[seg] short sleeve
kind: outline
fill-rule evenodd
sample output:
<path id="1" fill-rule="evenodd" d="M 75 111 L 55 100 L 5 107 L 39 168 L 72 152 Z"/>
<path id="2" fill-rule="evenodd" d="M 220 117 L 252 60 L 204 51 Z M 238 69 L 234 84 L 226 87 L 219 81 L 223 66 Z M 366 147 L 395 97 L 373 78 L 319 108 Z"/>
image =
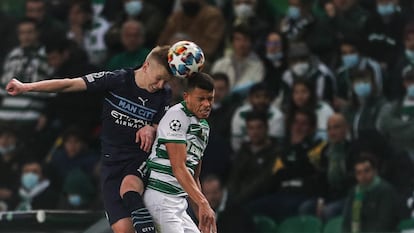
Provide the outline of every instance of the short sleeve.
<path id="1" fill-rule="evenodd" d="M 175 143 L 186 143 L 186 136 L 187 130 L 190 124 L 190 118 L 185 115 L 186 114 L 179 109 L 175 108 L 169 110 L 165 115 L 160 122 L 158 126 L 159 140 L 160 140 L 166 143 L 172 142 Z"/>
<path id="2" fill-rule="evenodd" d="M 83 79 L 85 82 L 87 86 L 87 90 L 90 91 L 102 91 L 111 90 L 115 87 L 116 87 L 120 84 L 125 83 L 125 78 L 127 71 L 125 70 L 116 70 L 112 72 L 108 71 L 104 71 L 88 74 L 83 77 Z"/>

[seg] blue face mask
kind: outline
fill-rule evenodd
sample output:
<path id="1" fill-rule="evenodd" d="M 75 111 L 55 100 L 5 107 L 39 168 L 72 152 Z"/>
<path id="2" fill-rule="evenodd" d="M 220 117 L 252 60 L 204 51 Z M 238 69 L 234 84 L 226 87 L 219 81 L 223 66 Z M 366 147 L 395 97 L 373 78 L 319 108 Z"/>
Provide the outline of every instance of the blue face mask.
<path id="1" fill-rule="evenodd" d="M 371 84 L 366 82 L 357 82 L 359 83 L 355 83 L 353 87 L 355 93 L 358 97 L 362 97 L 363 98 L 368 97 L 371 93 Z"/>
<path id="2" fill-rule="evenodd" d="M 406 57 L 411 61 L 414 61 L 414 51 L 410 50 L 411 49 L 406 49 L 405 52 Z"/>
<path id="3" fill-rule="evenodd" d="M 39 182 L 39 176 L 37 174 L 30 172 L 28 173 L 24 173 L 21 178 L 21 182 L 24 188 L 27 188 L 25 189 L 30 190 L 34 188 Z"/>
<path id="4" fill-rule="evenodd" d="M 278 52 L 276 53 L 267 53 L 266 56 L 270 61 L 276 61 L 280 60 L 283 56 L 283 53 L 282 52 Z"/>
<path id="5" fill-rule="evenodd" d="M 16 145 L 15 144 L 11 144 L 11 145 L 4 147 L 0 146 L 0 154 L 2 155 L 7 154 L 14 151 L 16 147 Z"/>
<path id="6" fill-rule="evenodd" d="M 297 19 L 301 16 L 301 13 L 299 8 L 295 6 L 289 6 L 287 12 L 287 16 L 292 19 L 296 20 Z"/>
<path id="7" fill-rule="evenodd" d="M 342 62 L 344 66 L 349 68 L 352 67 L 356 66 L 358 64 L 359 58 L 358 54 L 354 53 L 355 54 L 347 54 L 342 56 Z"/>
<path id="8" fill-rule="evenodd" d="M 407 89 L 407 96 L 411 98 L 414 98 L 414 84 L 412 84 L 408 86 Z"/>
<path id="9" fill-rule="evenodd" d="M 385 4 L 381 4 L 377 5 L 377 12 L 382 16 L 387 16 L 393 14 L 395 11 L 395 5 L 392 3 L 389 3 Z"/>
<path id="10" fill-rule="evenodd" d="M 80 195 L 76 194 L 72 194 L 68 195 L 68 201 L 70 205 L 77 207 L 81 205 L 82 201 L 82 199 Z"/>
<path id="11" fill-rule="evenodd" d="M 137 1 L 133 0 L 134 1 L 130 1 L 124 4 L 124 9 L 126 13 L 130 16 L 136 16 L 141 13 L 142 9 L 142 3 L 141 1 Z"/>

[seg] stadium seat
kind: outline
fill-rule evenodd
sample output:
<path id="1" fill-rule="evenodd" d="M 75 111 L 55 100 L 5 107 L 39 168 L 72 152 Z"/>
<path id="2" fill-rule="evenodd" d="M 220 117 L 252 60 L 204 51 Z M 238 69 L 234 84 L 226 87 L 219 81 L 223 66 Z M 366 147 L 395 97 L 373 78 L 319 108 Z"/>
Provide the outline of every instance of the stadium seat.
<path id="1" fill-rule="evenodd" d="M 320 233 L 322 228 L 322 224 L 321 220 L 313 216 L 304 215 L 302 216 L 298 216 L 290 217 L 286 219 L 282 222 L 278 228 L 278 233 Z"/>
<path id="2" fill-rule="evenodd" d="M 323 231 L 323 233 L 338 233 L 342 232 L 342 226 L 343 218 L 342 216 L 338 216 L 338 217 L 333 218 L 328 221 L 324 226 Z"/>
<path id="3" fill-rule="evenodd" d="M 398 226 L 398 228 L 399 232 L 404 233 L 413 233 L 414 231 L 414 219 L 412 218 L 408 218 L 410 219 L 405 219 L 401 220 Z"/>
<path id="4" fill-rule="evenodd" d="M 275 221 L 269 217 L 268 216 L 258 215 L 257 215 L 253 217 L 253 219 L 258 233 L 277 233 L 277 225 Z"/>

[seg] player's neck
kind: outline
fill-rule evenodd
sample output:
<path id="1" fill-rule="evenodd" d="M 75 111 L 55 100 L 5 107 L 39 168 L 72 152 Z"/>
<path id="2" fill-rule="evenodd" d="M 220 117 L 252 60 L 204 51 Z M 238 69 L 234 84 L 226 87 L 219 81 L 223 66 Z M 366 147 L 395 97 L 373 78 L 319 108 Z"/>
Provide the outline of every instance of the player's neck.
<path id="1" fill-rule="evenodd" d="M 142 68 L 139 69 L 134 71 L 134 76 L 136 85 L 141 88 L 143 89 L 147 89 L 146 87 L 146 83 L 143 75 Z"/>

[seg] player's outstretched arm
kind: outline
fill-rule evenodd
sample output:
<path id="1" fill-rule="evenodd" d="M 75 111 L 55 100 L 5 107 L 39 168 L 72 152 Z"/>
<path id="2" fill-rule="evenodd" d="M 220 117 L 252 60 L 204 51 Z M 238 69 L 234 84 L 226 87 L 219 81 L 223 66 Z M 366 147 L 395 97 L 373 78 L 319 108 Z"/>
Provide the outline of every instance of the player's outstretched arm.
<path id="1" fill-rule="evenodd" d="M 207 200 L 201 191 L 194 178 L 188 170 L 185 164 L 186 162 L 186 145 L 179 143 L 166 143 L 166 147 L 174 175 L 184 190 L 195 203 L 197 205 L 198 209 L 199 228 L 202 233 L 216 233 L 215 213 L 211 208 Z"/>
<path id="2" fill-rule="evenodd" d="M 30 83 L 23 83 L 17 80 L 18 79 L 13 79 L 8 83 L 6 87 L 6 91 L 11 95 L 18 95 L 27 92 L 65 92 L 82 91 L 87 89 L 85 81 L 81 78 L 64 78 L 62 79 L 56 79 L 46 80 Z"/>

